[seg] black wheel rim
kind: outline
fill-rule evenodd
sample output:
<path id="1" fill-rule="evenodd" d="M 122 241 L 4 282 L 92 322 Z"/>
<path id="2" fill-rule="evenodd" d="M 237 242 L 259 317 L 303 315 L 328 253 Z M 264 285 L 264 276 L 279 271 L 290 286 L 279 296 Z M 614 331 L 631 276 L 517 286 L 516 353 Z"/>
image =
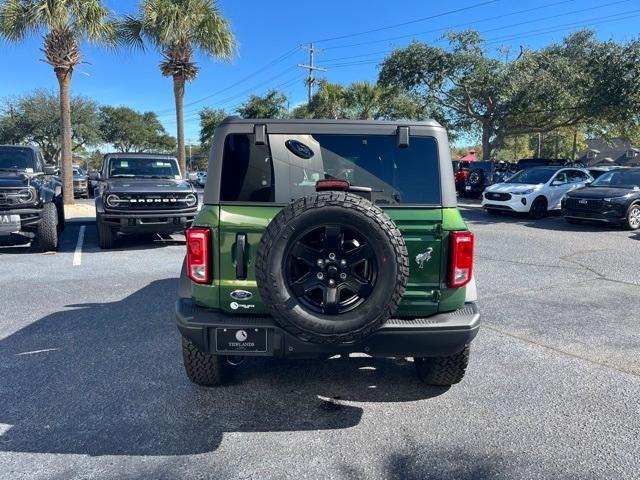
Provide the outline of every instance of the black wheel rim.
<path id="1" fill-rule="evenodd" d="M 290 293 L 308 310 L 327 315 L 337 315 L 351 311 L 364 303 L 374 290 L 377 277 L 378 268 L 373 248 L 364 236 L 349 226 L 338 224 L 324 224 L 310 229 L 294 238 L 284 258 L 284 268 L 286 283 Z"/>

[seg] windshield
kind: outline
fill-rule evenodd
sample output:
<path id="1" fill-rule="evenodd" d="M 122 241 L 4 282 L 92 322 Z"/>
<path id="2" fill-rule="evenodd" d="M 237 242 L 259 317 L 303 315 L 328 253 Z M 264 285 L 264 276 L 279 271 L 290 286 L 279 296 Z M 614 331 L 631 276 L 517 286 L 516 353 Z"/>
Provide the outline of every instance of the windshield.
<path id="1" fill-rule="evenodd" d="M 112 178 L 125 177 L 162 178 L 179 178 L 180 176 L 176 159 L 140 158 L 111 158 L 109 164 L 108 176 Z"/>
<path id="2" fill-rule="evenodd" d="M 534 184 L 543 184 L 549 181 L 551 178 L 557 171 L 556 169 L 538 168 L 533 169 L 522 170 L 507 180 L 507 183 Z"/>
<path id="3" fill-rule="evenodd" d="M 602 175 L 592 183 L 592 186 L 597 187 L 606 187 L 632 189 L 640 189 L 640 170 L 633 170 L 629 171 L 621 170 L 615 170 Z"/>
<path id="4" fill-rule="evenodd" d="M 0 170 L 9 171 L 22 171 L 33 172 L 35 165 L 33 152 L 34 151 L 28 148 L 12 147 L 0 147 Z"/>

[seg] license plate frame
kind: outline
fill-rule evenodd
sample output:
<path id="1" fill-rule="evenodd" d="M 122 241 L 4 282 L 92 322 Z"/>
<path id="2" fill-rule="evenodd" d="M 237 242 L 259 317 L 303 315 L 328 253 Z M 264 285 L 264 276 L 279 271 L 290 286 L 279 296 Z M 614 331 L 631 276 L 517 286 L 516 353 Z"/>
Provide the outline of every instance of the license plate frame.
<path id="1" fill-rule="evenodd" d="M 0 214 L 0 232 L 5 233 L 11 233 L 20 231 L 21 227 L 21 222 L 20 215 L 10 214 Z"/>
<path id="2" fill-rule="evenodd" d="M 268 334 L 266 327 L 252 327 L 248 328 L 236 327 L 218 327 L 216 330 L 216 352 L 221 353 L 239 354 L 246 353 L 267 353 Z"/>

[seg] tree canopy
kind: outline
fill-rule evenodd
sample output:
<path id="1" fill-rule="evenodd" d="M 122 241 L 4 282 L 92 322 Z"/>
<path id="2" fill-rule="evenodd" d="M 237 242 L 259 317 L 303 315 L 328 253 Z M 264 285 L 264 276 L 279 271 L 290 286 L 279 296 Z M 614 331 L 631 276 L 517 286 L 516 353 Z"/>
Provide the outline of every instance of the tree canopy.
<path id="1" fill-rule="evenodd" d="M 199 111 L 200 132 L 199 137 L 201 148 L 204 151 L 208 152 L 211 146 L 211 140 L 213 136 L 215 128 L 229 115 L 224 109 L 213 109 L 209 107 L 205 107 Z"/>
<path id="2" fill-rule="evenodd" d="M 130 108 L 122 106 L 118 107 L 102 106 L 99 113 L 100 119 L 100 132 L 105 142 L 113 145 L 117 151 L 144 152 L 148 151 L 161 152 L 174 152 L 176 144 L 175 138 L 168 134 L 158 119 L 155 113 L 151 112 L 140 113 Z"/>
<path id="3" fill-rule="evenodd" d="M 274 90 L 270 90 L 262 96 L 255 95 L 251 95 L 246 102 L 236 109 L 242 118 L 271 118 L 276 119 L 288 117 L 288 105 L 289 101 L 287 97 L 284 93 Z"/>
<path id="4" fill-rule="evenodd" d="M 31 94 L 6 100 L 0 115 L 0 143 L 33 143 L 39 146 L 48 162 L 59 162 L 61 153 L 60 120 L 59 100 L 56 93 L 48 90 L 37 90 Z M 71 106 L 74 112 L 72 119 L 72 146 L 73 150 L 102 143 L 102 139 L 99 126 L 98 106 L 96 102 L 85 97 L 76 96 L 71 98 Z"/>
<path id="5" fill-rule="evenodd" d="M 379 78 L 380 85 L 406 92 L 422 99 L 453 132 L 477 132 L 481 138 L 484 159 L 490 158 L 509 136 L 551 131 L 567 127 L 579 128 L 588 123 L 605 124 L 633 121 L 640 103 L 639 87 L 640 73 L 640 43 L 635 41 L 620 45 L 612 41 L 600 42 L 591 31 L 579 31 L 568 36 L 561 43 L 551 45 L 538 51 L 521 51 L 517 57 L 510 59 L 496 58 L 476 31 L 447 34 L 449 49 L 415 42 L 405 48 L 396 50 L 384 60 Z"/>

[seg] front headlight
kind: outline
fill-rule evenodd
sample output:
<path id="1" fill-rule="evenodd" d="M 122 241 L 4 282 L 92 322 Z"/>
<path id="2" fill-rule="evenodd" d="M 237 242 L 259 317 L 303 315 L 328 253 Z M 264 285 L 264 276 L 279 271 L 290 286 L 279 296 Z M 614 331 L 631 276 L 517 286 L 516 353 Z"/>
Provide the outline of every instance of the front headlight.
<path id="1" fill-rule="evenodd" d="M 626 201 L 629 195 L 625 195 L 623 196 L 615 197 L 603 198 L 604 202 L 611 203 L 623 202 Z"/>
<path id="2" fill-rule="evenodd" d="M 37 192 L 32 188 L 26 188 L 28 189 L 23 189 L 17 192 L 16 197 L 19 203 L 24 204 L 34 203 L 37 198 Z"/>
<path id="3" fill-rule="evenodd" d="M 198 201 L 197 196 L 193 194 L 189 194 L 185 197 L 185 201 L 187 205 L 187 206 L 192 207 L 196 205 Z"/>
<path id="4" fill-rule="evenodd" d="M 530 189 L 522 191 L 517 191 L 509 192 L 510 194 L 515 195 L 529 195 L 533 193 L 534 191 L 534 189 Z"/>
<path id="5" fill-rule="evenodd" d="M 120 203 L 120 198 L 115 194 L 109 194 L 106 198 L 106 205 L 110 207 L 117 207 Z"/>

